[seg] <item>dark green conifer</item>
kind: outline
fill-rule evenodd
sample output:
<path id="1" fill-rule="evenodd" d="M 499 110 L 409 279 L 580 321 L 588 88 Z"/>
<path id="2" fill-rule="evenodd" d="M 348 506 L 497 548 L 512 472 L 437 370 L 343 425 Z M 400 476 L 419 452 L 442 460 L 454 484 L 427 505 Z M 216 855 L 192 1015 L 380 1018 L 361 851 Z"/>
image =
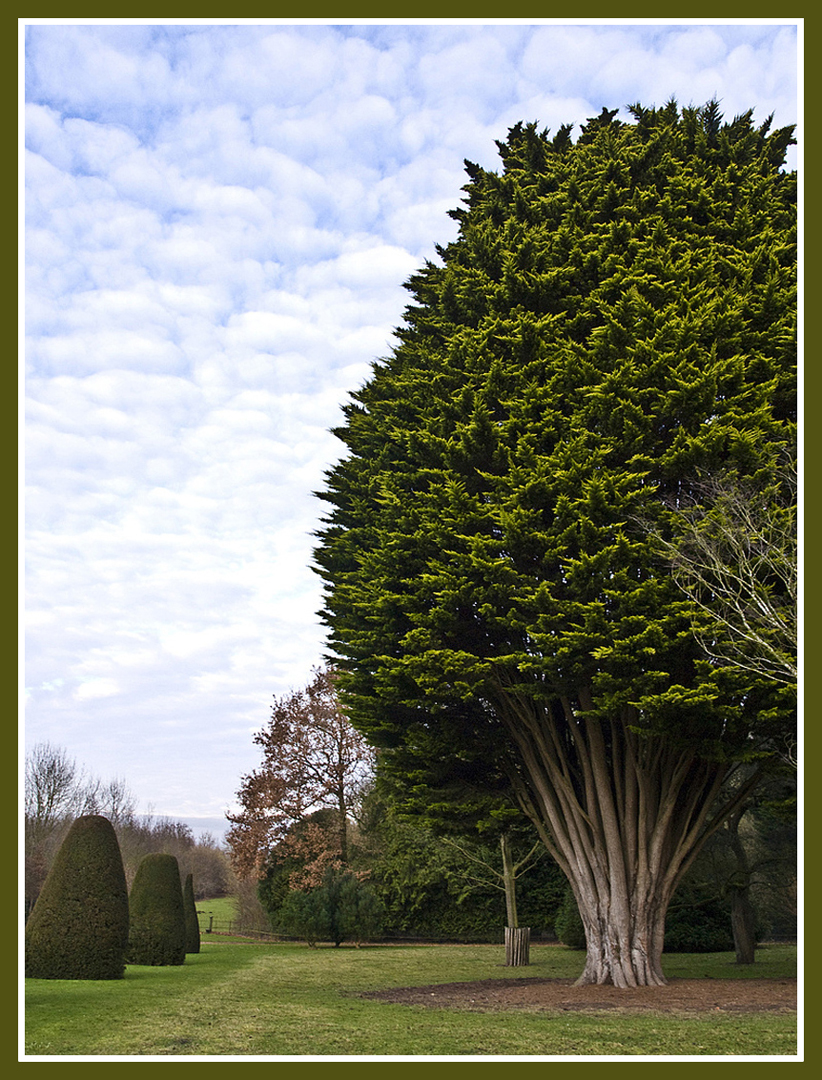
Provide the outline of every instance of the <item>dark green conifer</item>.
<path id="1" fill-rule="evenodd" d="M 328 891 L 323 885 L 306 891 L 293 890 L 289 892 L 280 907 L 278 915 L 278 924 L 285 933 L 304 939 L 310 947 L 314 947 L 318 941 L 329 940 L 333 933 Z"/>
<path id="2" fill-rule="evenodd" d="M 383 906 L 372 886 L 349 871 L 329 866 L 324 875 L 323 884 L 304 891 L 293 890 L 288 893 L 278 912 L 278 923 L 285 932 L 305 939 L 311 946 L 322 940 L 332 941 L 337 948 L 345 940 L 353 940 L 357 945 L 369 938 L 377 936 L 382 928 Z"/>
<path id="3" fill-rule="evenodd" d="M 183 892 L 186 932 L 186 954 L 195 954 L 200 952 L 200 932 L 193 885 L 193 873 L 186 876 Z"/>
<path id="4" fill-rule="evenodd" d="M 109 820 L 96 814 L 79 817 L 72 825 L 54 861 L 25 929 L 25 972 L 27 977 L 47 979 L 120 979 L 124 974 L 129 921 L 128 895 L 121 853 L 114 829 Z"/>
<path id="5" fill-rule="evenodd" d="M 342 877 L 336 897 L 336 921 L 340 940 L 354 941 L 358 948 L 361 943 L 378 937 L 383 929 L 384 908 L 372 885 L 368 881 L 359 879 L 354 873 L 348 873 Z"/>
<path id="6" fill-rule="evenodd" d="M 145 856 L 139 866 L 133 883 L 129 901 L 130 914 L 129 935 L 126 959 L 129 964 L 160 966 L 180 965 L 184 963 L 186 952 L 186 922 L 178 861 L 174 855 L 157 853 Z"/>
<path id="7" fill-rule="evenodd" d="M 534 125 L 516 124 L 500 147 L 501 175 L 467 163 L 466 207 L 454 211 L 460 234 L 407 283 L 412 296 L 395 349 L 348 405 L 339 435 L 348 450 L 321 495 L 331 507 L 316 558 L 327 585 L 325 610 L 344 704 L 354 725 L 381 747 L 381 769 L 444 790 L 455 776 L 478 786 L 501 772 L 572 886 L 588 941 L 584 980 L 628 986 L 661 983 L 665 910 L 698 848 L 784 744 L 796 700 L 768 678 L 742 674 L 709 660 L 693 630 L 700 614 L 676 585 L 652 535 L 677 536 L 677 507 L 699 495 L 702 480 L 720 473 L 766 481 L 796 436 L 796 176 L 780 170 L 793 130 L 754 126 L 750 112 L 723 124 L 716 104 L 681 110 L 672 102 L 660 109 L 633 106 L 631 124 L 604 108 L 572 143 L 565 128 L 552 140 Z"/>

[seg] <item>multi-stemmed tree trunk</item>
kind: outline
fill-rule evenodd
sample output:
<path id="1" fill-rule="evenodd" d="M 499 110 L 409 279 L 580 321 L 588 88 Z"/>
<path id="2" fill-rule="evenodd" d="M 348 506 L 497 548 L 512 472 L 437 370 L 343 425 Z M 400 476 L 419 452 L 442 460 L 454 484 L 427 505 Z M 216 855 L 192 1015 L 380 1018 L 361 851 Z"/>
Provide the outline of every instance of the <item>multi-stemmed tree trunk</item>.
<path id="1" fill-rule="evenodd" d="M 524 763 L 527 779 L 513 774 L 517 790 L 552 855 L 567 875 L 575 896 L 586 934 L 587 958 L 580 982 L 609 983 L 622 987 L 662 984 L 666 981 L 661 966 L 666 912 L 676 887 L 703 844 L 731 807 L 743 801 L 756 780 L 753 775 L 723 803 L 721 795 L 730 765 L 702 760 L 691 750 L 673 747 L 668 741 L 641 738 L 631 729 L 636 718 L 629 709 L 620 721 L 607 725 L 596 719 L 577 718 L 566 701 L 566 723 L 551 723 L 539 710 L 522 702 L 517 713 L 505 725 Z M 504 717 L 512 711 L 510 701 L 500 700 L 500 714 Z M 591 710 L 590 695 L 582 694 L 583 703 Z"/>
<path id="2" fill-rule="evenodd" d="M 413 297 L 393 353 L 345 408 L 347 456 L 329 472 L 324 498 L 331 507 L 315 558 L 326 581 L 325 613 L 347 714 L 380 750 L 380 768 L 414 789 L 421 779 L 446 793 L 451 779 L 481 788 L 491 772 L 502 773 L 573 887 L 587 937 L 585 981 L 628 986 L 660 984 L 666 910 L 680 879 L 709 836 L 756 783 L 758 766 L 780 753 L 795 719 L 795 693 L 769 673 L 727 664 L 699 642 L 706 620 L 696 601 L 678 588 L 658 542 L 683 528 L 679 508 L 698 500 L 705 478 L 732 474 L 767 484 L 795 440 L 796 178 L 780 171 L 792 129 L 754 128 L 750 112 L 723 124 L 716 103 L 680 112 L 673 101 L 660 110 L 632 106 L 633 125 L 604 109 L 572 144 L 568 127 L 553 137 L 518 123 L 500 145 L 502 176 L 467 163 L 466 208 L 454 211 L 460 235 L 407 283 Z"/>

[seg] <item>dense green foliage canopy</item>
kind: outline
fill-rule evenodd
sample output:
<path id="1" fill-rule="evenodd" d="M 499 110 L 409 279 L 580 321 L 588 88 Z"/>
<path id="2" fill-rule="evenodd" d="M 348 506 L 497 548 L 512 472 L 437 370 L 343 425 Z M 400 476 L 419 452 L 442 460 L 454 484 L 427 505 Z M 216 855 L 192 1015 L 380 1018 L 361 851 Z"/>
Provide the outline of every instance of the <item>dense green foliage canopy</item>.
<path id="1" fill-rule="evenodd" d="M 686 606 L 653 561 L 638 521 L 674 517 L 667 500 L 690 494 L 693 480 L 729 466 L 746 475 L 771 467 L 795 420 L 795 177 L 777 172 L 792 132 L 753 127 L 750 114 L 723 125 L 713 104 L 702 111 L 634 108 L 635 124 L 621 124 L 608 111 L 589 123 L 575 145 L 564 128 L 552 141 L 532 125 L 514 127 L 500 150 L 505 169 L 500 177 L 469 164 L 468 209 L 456 211 L 461 235 L 408 283 L 417 303 L 408 308 L 398 347 L 346 409 L 347 425 L 337 432 L 351 450 L 321 495 L 335 505 L 317 557 L 329 584 L 327 614 L 355 717 L 371 732 L 404 724 L 395 707 L 475 698 L 516 672 L 533 677 L 546 694 L 573 693 L 579 684 L 593 682 L 604 704 L 624 700 L 626 683 L 647 724 L 661 724 L 687 704 L 701 713 L 716 695 L 714 670 L 697 671 Z M 710 722 L 688 733 L 712 736 Z"/>
<path id="2" fill-rule="evenodd" d="M 657 955 L 667 901 L 707 832 L 734 761 L 774 753 L 792 719 L 792 704 L 774 681 L 715 663 L 695 636 L 696 605 L 678 589 L 650 534 L 676 535 L 678 505 L 693 504 L 706 477 L 721 473 L 765 482 L 796 437 L 796 177 L 780 170 L 793 130 L 754 125 L 751 112 L 724 123 L 716 103 L 680 110 L 673 101 L 660 110 L 632 106 L 632 124 L 603 109 L 572 143 L 568 127 L 552 138 L 532 124 L 514 126 L 500 146 L 501 175 L 465 163 L 470 180 L 456 238 L 407 283 L 413 296 L 394 350 L 347 406 L 339 436 L 349 450 L 320 494 L 331 506 L 315 557 L 326 582 L 325 616 L 349 718 L 382 749 L 381 766 L 413 777 L 414 768 L 475 778 L 503 774 L 576 889 L 589 940 L 615 938 L 606 925 L 617 909 L 656 920 L 653 930 L 619 931 L 623 960 L 643 934 Z"/>
<path id="3" fill-rule="evenodd" d="M 99 815 L 84 815 L 74 821 L 54 861 L 26 926 L 25 935 L 26 977 L 53 979 L 121 979 L 124 974 L 129 921 L 128 896 L 122 858 L 114 829 L 109 820 Z"/>

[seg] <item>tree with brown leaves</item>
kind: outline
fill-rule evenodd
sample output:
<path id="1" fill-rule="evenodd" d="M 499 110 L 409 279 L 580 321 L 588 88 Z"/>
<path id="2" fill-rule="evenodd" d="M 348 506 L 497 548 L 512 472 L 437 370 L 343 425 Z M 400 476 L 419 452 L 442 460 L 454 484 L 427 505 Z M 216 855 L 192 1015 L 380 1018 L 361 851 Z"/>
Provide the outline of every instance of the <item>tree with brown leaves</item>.
<path id="1" fill-rule="evenodd" d="M 330 856 L 344 866 L 348 861 L 348 837 L 351 814 L 355 811 L 373 767 L 373 751 L 349 722 L 338 701 L 333 669 L 315 669 L 313 681 L 305 688 L 276 699 L 268 726 L 255 735 L 254 742 L 263 748 L 263 760 L 260 768 L 243 777 L 237 796 L 241 811 L 226 816 L 232 825 L 226 836 L 232 864 L 239 877 L 262 876 L 265 859 L 272 847 L 286 843 L 292 826 L 320 809 L 331 809 L 338 819 L 333 852 L 325 850 L 318 856 L 326 866 Z"/>

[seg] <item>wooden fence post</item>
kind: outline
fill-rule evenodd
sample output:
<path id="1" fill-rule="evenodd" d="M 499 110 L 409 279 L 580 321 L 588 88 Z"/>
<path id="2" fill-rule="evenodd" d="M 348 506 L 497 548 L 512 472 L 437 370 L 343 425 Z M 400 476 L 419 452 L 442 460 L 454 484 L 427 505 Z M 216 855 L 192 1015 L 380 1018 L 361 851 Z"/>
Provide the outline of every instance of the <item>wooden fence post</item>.
<path id="1" fill-rule="evenodd" d="M 517 927 L 505 926 L 505 951 L 506 955 L 505 966 L 528 966 L 530 962 L 530 927 Z"/>

